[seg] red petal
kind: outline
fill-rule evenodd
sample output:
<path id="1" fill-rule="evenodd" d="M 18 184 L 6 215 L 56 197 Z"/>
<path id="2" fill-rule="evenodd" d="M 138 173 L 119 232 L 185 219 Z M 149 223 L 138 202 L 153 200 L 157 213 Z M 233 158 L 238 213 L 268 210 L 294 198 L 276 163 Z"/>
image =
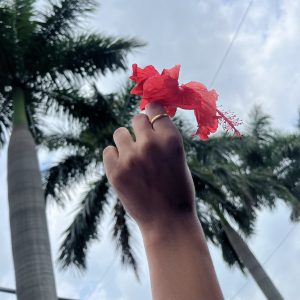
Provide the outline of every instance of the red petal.
<path id="1" fill-rule="evenodd" d="M 181 66 L 179 65 L 175 65 L 173 68 L 169 69 L 165 69 L 163 70 L 161 75 L 166 75 L 178 81 L 180 69 Z"/>
<path id="2" fill-rule="evenodd" d="M 176 113 L 177 109 L 176 107 L 172 107 L 166 106 L 165 109 L 167 113 L 170 117 L 174 117 Z"/>
<path id="3" fill-rule="evenodd" d="M 174 97 L 178 92 L 179 88 L 178 87 L 178 81 L 174 79 L 167 75 L 162 75 L 160 76 L 156 76 L 152 77 L 145 81 L 143 88 L 143 97 L 154 100 L 162 99 L 166 99 Z"/>
<path id="4" fill-rule="evenodd" d="M 148 78 L 154 76 L 159 75 L 159 72 L 151 65 L 147 66 L 144 68 L 143 69 L 138 67 L 137 64 L 133 64 L 132 67 L 133 74 L 129 78 L 137 83 L 140 83 L 144 81 Z"/>
<path id="5" fill-rule="evenodd" d="M 220 118 L 226 123 L 226 128 L 230 128 L 233 129 L 236 135 L 240 135 L 239 131 L 234 126 L 239 125 L 239 121 L 227 116 L 217 109 L 216 103 L 218 99 L 218 95 L 215 90 L 208 91 L 205 85 L 197 82 L 191 82 L 179 86 L 178 81 L 180 65 L 176 65 L 170 69 L 164 69 L 161 74 L 151 65 L 148 66 L 142 69 L 135 64 L 132 66 L 133 74 L 130 78 L 137 83 L 136 87 L 132 89 L 131 93 L 142 96 L 142 100 L 140 104 L 140 109 L 144 110 L 146 105 L 151 102 L 159 101 L 164 107 L 169 116 L 171 117 L 175 116 L 177 108 L 189 109 L 194 111 L 198 124 L 198 128 L 194 135 L 198 135 L 202 140 L 206 140 L 210 134 L 216 132 Z"/>

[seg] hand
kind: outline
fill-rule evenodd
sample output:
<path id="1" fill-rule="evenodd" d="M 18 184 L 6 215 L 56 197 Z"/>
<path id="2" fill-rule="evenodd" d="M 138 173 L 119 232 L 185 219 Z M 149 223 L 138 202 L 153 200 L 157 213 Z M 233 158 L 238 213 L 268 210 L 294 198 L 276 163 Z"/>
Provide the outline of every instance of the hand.
<path id="1" fill-rule="evenodd" d="M 154 116 L 165 112 L 162 106 L 157 103 L 149 103 L 146 108 L 146 115 L 140 114 L 134 117 L 132 121 L 136 142 L 126 128 L 118 128 L 114 133 L 113 137 L 117 147 L 109 146 L 103 150 L 103 158 L 105 170 L 109 180 L 129 214 L 135 219 L 139 226 L 142 234 L 149 266 L 153 300 L 159 300 L 169 299 L 180 300 L 212 299 L 216 300 L 223 299 L 217 280 L 201 226 L 195 212 L 195 191 L 191 175 L 186 162 L 182 139 L 178 130 L 169 118 L 165 117 L 155 121 L 152 128 L 150 121 Z"/>
<path id="2" fill-rule="evenodd" d="M 182 138 L 179 131 L 172 121 L 166 116 L 155 121 L 152 128 L 150 121 L 154 116 L 165 112 L 164 108 L 158 103 L 149 103 L 146 108 L 146 114 L 138 114 L 132 120 L 132 124 L 136 140 L 134 141 L 128 130 L 123 127 L 119 128 L 114 132 L 113 136 L 116 146 L 109 146 L 104 149 L 103 154 L 103 159 L 105 171 L 109 180 L 127 211 L 136 221 L 142 227 L 148 225 L 166 222 L 170 220 L 177 220 L 177 216 L 196 216 L 195 211 L 195 190 L 191 175 L 186 162 Z"/>

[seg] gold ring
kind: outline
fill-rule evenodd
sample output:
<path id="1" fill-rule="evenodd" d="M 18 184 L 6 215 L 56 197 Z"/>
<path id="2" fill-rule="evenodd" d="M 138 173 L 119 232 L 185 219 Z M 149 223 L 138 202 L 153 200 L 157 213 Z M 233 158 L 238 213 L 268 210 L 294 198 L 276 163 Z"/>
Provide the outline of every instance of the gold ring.
<path id="1" fill-rule="evenodd" d="M 159 119 L 165 117 L 169 117 L 168 114 L 164 113 L 165 114 L 160 114 L 153 117 L 150 122 L 151 122 L 152 126 L 154 122 Z"/>

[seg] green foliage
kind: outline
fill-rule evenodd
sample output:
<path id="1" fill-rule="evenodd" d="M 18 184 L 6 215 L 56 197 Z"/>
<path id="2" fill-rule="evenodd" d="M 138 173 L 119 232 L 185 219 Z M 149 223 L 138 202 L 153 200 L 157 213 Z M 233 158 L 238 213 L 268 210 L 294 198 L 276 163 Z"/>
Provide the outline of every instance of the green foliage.
<path id="1" fill-rule="evenodd" d="M 221 217 L 226 219 L 238 227 L 240 234 L 246 237 L 254 233 L 257 211 L 267 206 L 271 208 L 275 207 L 276 201 L 283 198 L 292 208 L 292 219 L 298 219 L 300 211 L 299 199 L 299 153 L 300 149 L 299 139 L 292 135 L 280 135 L 272 130 L 269 116 L 263 114 L 259 107 L 255 107 L 250 116 L 250 131 L 242 139 L 229 137 L 225 135 L 212 138 L 205 142 L 190 137 L 191 131 L 177 122 L 184 139 L 184 143 L 187 149 L 187 158 L 194 182 L 198 206 L 198 214 L 207 238 L 222 249 L 224 259 L 230 265 L 236 264 L 243 268 L 242 264 L 227 238 L 225 232 L 222 228 Z M 194 147 L 194 151 L 190 150 Z"/>
<path id="2" fill-rule="evenodd" d="M 7 129 L 10 128 L 11 124 L 12 116 L 12 110 L 11 101 L 10 101 L 6 99 L 0 94 L 0 150 L 6 142 L 7 141 L 8 131 Z"/>
<path id="3" fill-rule="evenodd" d="M 53 94 L 66 94 L 71 101 L 77 101 L 79 96 L 78 84 L 84 81 L 92 85 L 92 80 L 97 79 L 99 75 L 103 75 L 109 70 L 113 72 L 126 69 L 126 58 L 129 52 L 145 44 L 133 38 L 128 39 L 81 31 L 81 34 L 77 33 L 79 23 L 87 13 L 92 12 L 95 7 L 95 2 L 90 0 L 82 1 L 66 0 L 49 2 L 48 7 L 44 12 L 37 12 L 34 8 L 35 1 L 16 0 L 12 1 L 1 1 L 0 6 L 0 97 L 6 99 L 6 105 L 11 106 L 11 93 L 14 88 L 22 88 L 25 94 L 25 104 L 31 130 L 38 143 L 40 133 L 36 125 L 38 122 L 36 112 L 46 100 L 53 101 L 57 96 Z M 10 122 L 3 122 L 5 110 L 1 107 L 0 128 L 1 143 L 3 143 L 3 132 L 10 130 Z"/>
<path id="4" fill-rule="evenodd" d="M 283 137 L 282 144 L 279 143 L 278 136 L 270 128 L 269 117 L 266 116 L 256 107 L 252 115 L 253 120 L 249 133 L 241 139 L 222 135 L 204 142 L 192 137 L 192 131 L 177 116 L 174 120 L 182 135 L 189 165 L 195 185 L 198 215 L 203 227 L 206 237 L 222 250 L 224 259 L 230 266 L 237 265 L 244 271 L 244 266 L 228 239 L 222 226 L 220 216 L 237 225 L 241 234 L 246 237 L 254 233 L 257 211 L 266 206 L 272 208 L 279 197 L 290 203 L 296 199 L 295 194 L 298 187 L 296 181 L 298 174 L 293 179 L 280 180 L 280 173 L 275 171 L 280 163 L 279 156 L 297 157 L 299 149 L 298 144 L 293 145 L 291 137 Z M 103 148 L 113 143 L 112 136 L 115 129 L 121 126 L 127 126 L 132 133 L 130 121 L 136 112 L 139 99 L 128 93 L 133 86 L 127 85 L 121 94 L 103 95 L 96 89 L 87 107 L 80 110 L 85 122 L 77 142 L 72 144 L 75 148 L 81 143 L 86 146 L 81 148 L 82 154 L 87 160 L 101 162 Z M 114 230 L 113 235 L 122 254 L 122 261 L 130 264 L 137 275 L 135 259 L 129 242 L 130 238 L 129 229 L 126 224 L 125 211 L 119 201 L 115 205 Z M 74 263 L 78 261 L 75 257 L 76 249 L 69 250 L 69 258 L 73 255 Z M 76 113 L 71 108 L 65 111 L 76 118 Z M 296 185 L 293 193 L 288 183 Z M 284 141 L 290 146 L 286 149 L 284 147 Z M 70 146 L 69 140 L 65 138 L 65 142 Z M 289 172 L 289 176 L 293 176 L 294 172 Z M 64 107 L 68 108 L 68 104 L 63 104 Z M 57 166 L 64 169 L 63 165 Z M 67 262 L 72 264 L 72 259 Z M 81 230 L 84 231 L 84 223 Z"/>
<path id="5" fill-rule="evenodd" d="M 127 69 L 126 60 L 128 53 L 145 44 L 136 39 L 110 36 L 87 31 L 80 27 L 81 21 L 96 9 L 96 0 L 49 0 L 47 6 L 41 11 L 35 11 L 36 0 L 8 0 L 0 2 L 0 148 L 4 145 L 11 130 L 13 109 L 11 93 L 17 88 L 23 90 L 25 97 L 25 108 L 29 128 L 37 144 L 50 149 L 62 149 L 69 147 L 73 152 L 56 165 L 51 166 L 44 174 L 45 196 L 56 200 L 61 205 L 71 196 L 65 191 L 76 182 L 89 177 L 91 168 L 96 166 L 101 160 L 101 150 L 112 141 L 112 134 L 116 126 L 120 126 L 124 119 L 129 117 L 135 112 L 126 110 L 127 106 L 131 109 L 137 102 L 138 97 L 121 94 L 102 95 L 96 88 L 94 80 L 110 71 L 113 72 Z M 88 245 L 96 235 L 97 225 L 101 220 L 102 207 L 108 199 L 106 194 L 107 186 L 104 179 L 90 185 L 89 190 L 83 199 L 78 213 L 66 233 L 66 238 L 61 248 L 60 259 L 64 267 L 72 263 L 79 267 L 85 267 L 85 258 Z M 136 271 L 136 264 L 129 245 L 129 233 L 121 213 L 116 215 L 116 222 L 123 222 L 123 227 L 116 234 L 116 239 L 121 243 L 122 261 L 131 264 Z M 53 126 L 46 124 L 44 118 L 54 113 L 57 118 L 66 117 L 80 132 L 80 136 L 70 132 L 49 132 Z M 90 87 L 90 95 L 84 95 L 81 89 L 82 83 Z M 124 109 L 123 117 L 115 113 Z"/>
<path id="6" fill-rule="evenodd" d="M 44 39 L 42 40 L 55 41 L 64 38 L 73 34 L 74 30 L 78 25 L 82 18 L 87 16 L 87 14 L 93 12 L 96 7 L 96 0 L 62 0 L 57 3 L 53 1 L 49 1 L 50 7 L 47 12 L 41 15 L 42 20 L 39 24 L 39 31 Z"/>
<path id="7" fill-rule="evenodd" d="M 78 155 L 70 155 L 58 164 L 48 169 L 44 175 L 45 185 L 45 193 L 46 199 L 50 196 L 54 198 L 58 203 L 62 205 L 64 204 L 64 200 L 68 198 L 64 192 L 65 189 L 73 184 L 78 182 L 84 176 L 87 171 L 88 166 L 91 162 L 84 156 Z"/>
<path id="8" fill-rule="evenodd" d="M 107 202 L 106 195 L 108 191 L 108 183 L 106 178 L 104 175 L 101 179 L 90 185 L 88 191 L 83 198 L 78 213 L 70 225 L 65 232 L 66 236 L 60 248 L 60 254 L 59 259 L 62 264 L 62 267 L 66 267 L 72 264 L 80 268 L 86 268 L 86 253 L 90 240 L 98 238 L 97 229 L 104 211 L 104 206 Z"/>
<path id="9" fill-rule="evenodd" d="M 58 163 L 47 170 L 44 175 L 45 189 L 45 196 L 47 200 L 54 199 L 59 205 L 63 205 L 66 200 L 76 200 L 69 192 L 77 183 L 83 180 L 88 181 L 93 174 L 93 170 L 99 172 L 95 167 L 102 163 L 102 151 L 108 145 L 113 144 L 112 136 L 115 129 L 121 126 L 130 126 L 130 121 L 137 110 L 139 98 L 129 93 L 133 86 L 128 83 L 121 89 L 119 93 L 106 95 L 102 95 L 94 85 L 93 94 L 87 99 L 78 93 L 68 92 L 68 90 L 59 90 L 51 93 L 45 101 L 44 109 L 49 110 L 60 111 L 73 120 L 80 119 L 82 123 L 78 136 L 63 132 L 52 134 L 42 135 L 42 145 L 52 150 L 70 148 L 70 154 Z M 101 220 L 100 212 L 81 209 L 75 217 L 72 223 L 67 230 L 67 235 L 61 246 L 60 253 L 60 259 L 63 266 L 75 265 L 79 268 L 86 268 L 86 255 L 89 245 L 97 237 L 97 229 L 95 221 L 92 226 L 85 220 L 94 220 L 97 216 L 97 222 Z M 128 227 L 124 209 L 118 201 L 114 204 L 114 224 L 113 237 L 116 241 L 117 248 L 120 252 L 122 263 L 131 265 L 138 279 L 138 272 L 136 260 L 130 244 L 131 235 Z M 112 200 L 108 193 L 102 194 L 93 192 L 90 186 L 86 187 L 92 192 L 81 201 L 84 208 L 85 202 L 91 203 L 100 199 L 106 203 Z M 75 232 L 79 235 L 80 241 L 71 235 Z M 83 238 L 85 231 L 87 235 Z"/>
<path id="10" fill-rule="evenodd" d="M 122 204 L 118 198 L 114 206 L 114 220 L 113 237 L 116 241 L 117 249 L 121 249 L 121 260 L 124 265 L 130 265 L 133 269 L 135 273 L 137 279 L 139 280 L 138 269 L 137 263 L 135 258 L 133 254 L 133 250 L 129 242 L 131 235 L 128 227 L 127 220 L 127 215 L 125 210 Z"/>
<path id="11" fill-rule="evenodd" d="M 88 180 L 91 168 L 97 172 L 102 162 L 102 150 L 108 145 L 113 144 L 112 135 L 115 129 L 121 126 L 127 126 L 132 133 L 130 120 L 137 111 L 139 98 L 128 93 L 132 86 L 128 85 L 118 94 L 102 95 L 91 82 L 109 70 L 114 71 L 126 69 L 126 57 L 128 53 L 144 44 L 138 40 L 112 37 L 93 33 L 76 33 L 80 20 L 95 9 L 95 0 L 65 0 L 49 2 L 47 10 L 39 13 L 33 10 L 34 1 L 0 1 L 0 148 L 6 141 L 6 137 L 11 128 L 11 118 L 13 111 L 11 96 L 14 87 L 22 88 L 25 94 L 28 123 L 36 142 L 51 149 L 71 149 L 70 154 L 57 164 L 51 167 L 45 174 L 45 197 L 54 199 L 62 206 L 66 199 L 72 200 L 67 191 L 80 180 Z M 174 120 L 182 132 L 189 165 L 196 188 L 198 214 L 207 238 L 221 248 L 225 260 L 231 265 L 238 264 L 243 270 L 243 265 L 228 240 L 222 226 L 222 218 L 234 223 L 243 235 L 247 236 L 253 233 L 257 211 L 265 206 L 274 207 L 277 199 L 281 198 L 292 207 L 292 220 L 297 220 L 300 214 L 299 201 L 300 188 L 299 177 L 299 134 L 288 136 L 280 136 L 271 130 L 269 116 L 264 115 L 259 108 L 255 108 L 252 115 L 249 132 L 241 139 L 235 139 L 226 135 L 213 138 L 206 142 L 191 138 L 191 133 L 178 118 Z M 78 212 L 73 221 L 67 229 L 65 239 L 61 246 L 59 258 L 63 266 L 75 265 L 80 268 L 86 267 L 86 257 L 89 245 L 98 235 L 98 225 L 103 215 L 103 206 L 110 202 L 106 177 L 101 177 L 98 181 L 89 183 L 86 194 L 82 198 Z M 114 207 L 114 224 L 113 236 L 121 253 L 122 262 L 131 265 L 137 275 L 137 265 L 130 243 L 130 233 L 124 209 L 118 200 Z M 65 115 L 70 123 L 77 121 L 79 134 L 65 132 L 45 133 L 40 126 L 42 120 L 50 111 L 54 112 L 60 117 Z M 91 95 L 84 96 L 78 86 L 83 81 L 87 81 L 92 89 Z"/>

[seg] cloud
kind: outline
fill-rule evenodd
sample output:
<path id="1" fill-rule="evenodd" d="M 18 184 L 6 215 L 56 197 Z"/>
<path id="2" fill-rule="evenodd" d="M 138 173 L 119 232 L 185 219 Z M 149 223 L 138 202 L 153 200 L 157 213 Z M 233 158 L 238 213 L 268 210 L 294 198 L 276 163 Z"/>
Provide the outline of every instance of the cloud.
<path id="1" fill-rule="evenodd" d="M 247 6 L 249 1 L 210 0 L 173 1 L 103 0 L 99 9 L 94 17 L 90 19 L 89 25 L 95 30 L 99 30 L 118 36 L 136 36 L 147 42 L 148 46 L 130 55 L 129 62 L 144 65 L 153 64 L 159 69 L 171 67 L 179 62 L 182 66 L 180 81 L 184 83 L 193 80 L 199 81 L 209 86 Z M 229 54 L 213 86 L 220 95 L 219 103 L 224 109 L 233 111 L 244 120 L 254 103 L 260 103 L 266 111 L 273 116 L 275 126 L 287 131 L 292 131 L 298 115 L 300 84 L 300 62 L 297 58 L 300 47 L 300 2 L 295 0 L 254 1 Z M 88 254 L 88 270 L 84 275 L 72 270 L 61 272 L 55 264 L 58 292 L 60 296 L 78 298 L 86 300 L 115 300 L 150 299 L 150 285 L 146 259 L 142 248 L 139 253 L 142 273 L 141 285 L 136 282 L 131 271 L 124 271 L 121 267 L 118 256 L 110 239 L 110 216 L 106 216 L 100 228 L 103 234 L 99 242 L 94 242 Z M 300 246 L 297 237 L 300 233 L 299 226 L 291 234 L 266 265 L 266 269 L 286 299 L 294 300 L 298 298 L 297 285 L 292 283 L 300 281 L 299 269 L 296 262 L 300 253 Z M 257 234 L 248 243 L 259 260 L 263 262 L 271 254 L 293 225 L 289 221 L 289 212 L 285 205 L 280 205 L 275 212 L 264 211 L 259 214 L 257 225 Z M 6 180 L 6 148 L 0 153 L 0 238 L 2 242 L 0 260 L 0 285 L 14 287 L 13 265 L 10 246 Z M 246 279 L 238 269 L 230 269 L 224 264 L 219 250 L 210 245 L 216 271 L 226 299 L 230 299 L 247 281 L 246 287 L 242 288 L 235 299 L 264 299 L 263 295 L 249 275 Z M 52 246 L 53 258 L 56 258 L 61 239 L 61 235 L 71 220 L 75 203 L 67 206 L 65 212 L 52 205 L 47 209 Z M 110 73 L 98 83 L 104 92 L 116 90 L 129 75 L 130 70 L 115 77 Z M 41 165 L 48 164 L 51 159 L 44 154 L 40 155 Z M 15 296 L 1 295 L 2 300 L 15 300 Z M 181 112 L 195 124 L 192 113 Z M 140 235 L 137 230 L 136 239 L 141 243 Z M 109 266 L 109 271 L 103 276 Z"/>
<path id="2" fill-rule="evenodd" d="M 166 1 L 162 2 L 157 0 L 142 2 L 135 0 L 124 2 L 115 0 L 103 2 L 95 18 L 91 20 L 92 24 L 103 31 L 118 36 L 134 36 L 139 37 L 148 42 L 148 46 L 140 50 L 130 57 L 130 64 L 134 62 L 143 65 L 153 64 L 159 69 L 171 67 L 179 62 L 182 66 L 180 78 L 181 82 L 195 80 L 209 85 L 238 26 L 249 2 L 225 1 L 214 0 L 209 2 L 205 1 Z M 223 106 L 225 110 L 233 111 L 244 120 L 255 103 L 261 104 L 266 111 L 273 116 L 275 125 L 285 130 L 292 130 L 297 120 L 299 104 L 298 96 L 300 87 L 300 61 L 296 59 L 300 43 L 299 32 L 300 25 L 298 19 L 300 9 L 298 1 L 271 1 L 264 0 L 259 2 L 254 1 L 251 7 L 221 71 L 212 87 L 216 89 L 220 95 L 219 104 Z M 130 70 L 125 74 L 103 78 L 99 84 L 105 91 L 116 90 L 120 84 L 129 74 Z M 183 114 L 192 118 L 192 114 Z"/>

